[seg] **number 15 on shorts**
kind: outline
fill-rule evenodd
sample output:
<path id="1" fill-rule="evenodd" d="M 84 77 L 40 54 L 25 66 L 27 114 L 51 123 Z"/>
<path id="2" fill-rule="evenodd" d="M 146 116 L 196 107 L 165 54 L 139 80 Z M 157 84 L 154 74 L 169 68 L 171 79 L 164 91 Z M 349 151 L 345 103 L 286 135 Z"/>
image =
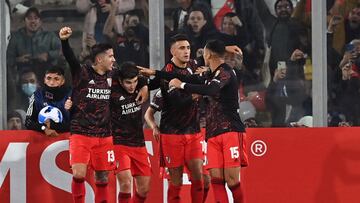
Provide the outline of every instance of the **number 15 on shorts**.
<path id="1" fill-rule="evenodd" d="M 114 152 L 113 150 L 109 150 L 108 152 L 107 150 L 108 162 L 110 162 L 110 163 L 115 161 L 115 157 Z"/>
<path id="2" fill-rule="evenodd" d="M 240 158 L 239 157 L 239 147 L 230 147 L 231 158 L 234 159 Z"/>

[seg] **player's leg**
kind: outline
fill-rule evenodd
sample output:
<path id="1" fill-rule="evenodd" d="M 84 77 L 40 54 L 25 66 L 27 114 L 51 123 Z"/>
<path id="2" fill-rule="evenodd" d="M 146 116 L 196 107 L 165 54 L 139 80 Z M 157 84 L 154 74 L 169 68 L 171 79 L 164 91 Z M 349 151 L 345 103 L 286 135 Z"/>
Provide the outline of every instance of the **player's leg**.
<path id="1" fill-rule="evenodd" d="M 109 171 L 95 171 L 94 176 L 95 174 L 95 187 L 96 185 L 95 192 L 95 203 L 106 203 L 108 198 L 108 177 Z"/>
<path id="2" fill-rule="evenodd" d="M 185 134 L 186 139 L 185 150 L 185 159 L 187 168 L 190 170 L 191 176 L 191 192 L 192 202 L 202 202 L 203 200 L 204 191 L 202 175 L 203 173 L 204 154 L 202 149 L 203 137 L 201 133 L 196 134 L 186 135 Z"/>
<path id="3" fill-rule="evenodd" d="M 243 203 L 244 201 L 243 194 L 240 183 L 240 172 L 243 152 L 244 151 L 241 142 L 242 134 L 237 132 L 229 132 L 222 135 L 221 136 L 223 139 L 224 161 L 224 177 L 227 184 L 233 195 L 234 203 Z"/>
<path id="4" fill-rule="evenodd" d="M 131 147 L 131 168 L 132 174 L 135 178 L 136 193 L 135 194 L 132 199 L 134 203 L 141 203 L 145 202 L 148 193 L 150 188 L 151 170 L 151 166 L 149 157 L 147 152 L 146 147 Z"/>
<path id="5" fill-rule="evenodd" d="M 107 137 L 99 138 L 95 138 L 97 144 L 91 149 L 91 161 L 92 167 L 95 172 L 95 203 L 102 202 L 108 202 L 108 177 L 109 171 L 115 170 L 115 157 L 111 135 Z"/>
<path id="6" fill-rule="evenodd" d="M 130 169 L 126 169 L 121 171 L 116 174 L 117 180 L 120 186 L 120 191 L 118 195 L 118 202 L 121 203 L 127 203 L 131 201 L 131 185 L 132 175 Z"/>
<path id="7" fill-rule="evenodd" d="M 72 190 L 73 202 L 76 203 L 84 203 L 85 201 L 85 185 L 84 183 L 87 170 L 87 165 L 85 164 L 80 163 L 78 164 L 74 164 L 71 166 L 73 175 L 72 185 L 71 186 Z"/>
<path id="8" fill-rule="evenodd" d="M 168 168 L 169 172 L 170 179 L 169 183 L 168 194 L 168 203 L 176 203 L 180 202 L 180 196 L 179 196 L 182 185 L 183 170 L 183 166 L 178 167 Z"/>
<path id="9" fill-rule="evenodd" d="M 226 191 L 225 187 L 224 170 L 223 172 L 224 162 L 223 149 L 221 139 L 222 141 L 221 137 L 220 138 L 219 136 L 208 139 L 207 144 L 207 153 L 208 163 L 207 167 L 209 171 L 211 178 L 211 184 L 216 202 L 223 203 L 228 202 L 227 192 Z"/>
<path id="10" fill-rule="evenodd" d="M 128 151 L 129 151 L 127 146 L 121 145 L 115 145 L 114 147 L 116 160 L 118 168 L 116 170 L 116 174 L 117 180 L 120 186 L 120 190 L 118 196 L 119 203 L 126 203 L 131 201 L 131 190 L 132 190 L 131 186 L 132 180 L 131 165 L 131 161 L 129 155 Z"/>
<path id="11" fill-rule="evenodd" d="M 182 184 L 183 167 L 185 163 L 185 150 L 184 146 L 185 144 L 185 140 L 184 136 L 178 135 L 161 134 L 161 145 L 163 153 L 165 160 L 165 164 L 169 171 L 170 179 L 168 191 L 168 202 L 171 203 L 176 202 L 180 202 L 180 196 L 179 196 Z"/>
<path id="12" fill-rule="evenodd" d="M 204 173 L 203 175 L 204 191 L 203 199 L 203 203 L 206 201 L 208 194 L 210 188 L 211 178 L 209 174 Z M 204 168 L 203 171 L 205 170 Z"/>
<path id="13" fill-rule="evenodd" d="M 225 185 L 224 171 L 223 168 L 212 168 L 208 171 L 210 172 L 211 180 L 211 184 L 216 202 L 219 203 L 227 203 L 229 202 L 226 190 Z"/>
<path id="14" fill-rule="evenodd" d="M 150 183 L 151 177 L 149 176 L 137 176 L 135 177 L 136 193 L 133 198 L 133 203 L 144 203 L 145 201 L 150 188 Z"/>
<path id="15" fill-rule="evenodd" d="M 75 203 L 85 203 L 85 185 L 84 181 L 86 176 L 87 170 L 87 165 L 90 159 L 90 153 L 86 147 L 91 147 L 91 142 L 89 138 L 85 136 L 79 135 L 72 135 L 69 139 L 70 162 L 71 167 L 73 176 L 72 184 L 71 185 L 73 201 Z"/>
<path id="16" fill-rule="evenodd" d="M 187 161 L 187 166 L 190 171 L 191 175 L 191 196 L 192 202 L 201 202 L 203 201 L 204 191 L 204 185 L 202 177 L 203 159 L 192 159 Z"/>
<path id="17" fill-rule="evenodd" d="M 225 180 L 228 186 L 232 193 L 234 201 L 234 203 L 243 203 L 244 201 L 243 193 L 242 190 L 240 182 L 240 167 L 233 167 L 231 168 L 225 168 L 224 170 L 224 174 Z"/>

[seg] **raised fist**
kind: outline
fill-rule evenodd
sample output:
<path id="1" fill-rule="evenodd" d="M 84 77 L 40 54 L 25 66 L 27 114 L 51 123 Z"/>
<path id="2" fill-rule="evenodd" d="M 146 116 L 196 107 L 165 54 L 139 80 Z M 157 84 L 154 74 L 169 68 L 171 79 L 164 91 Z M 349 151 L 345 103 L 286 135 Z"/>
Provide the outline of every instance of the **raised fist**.
<path id="1" fill-rule="evenodd" d="M 70 27 L 65 27 L 61 28 L 59 32 L 59 36 L 61 40 L 65 40 L 67 39 L 72 35 L 72 31 Z"/>

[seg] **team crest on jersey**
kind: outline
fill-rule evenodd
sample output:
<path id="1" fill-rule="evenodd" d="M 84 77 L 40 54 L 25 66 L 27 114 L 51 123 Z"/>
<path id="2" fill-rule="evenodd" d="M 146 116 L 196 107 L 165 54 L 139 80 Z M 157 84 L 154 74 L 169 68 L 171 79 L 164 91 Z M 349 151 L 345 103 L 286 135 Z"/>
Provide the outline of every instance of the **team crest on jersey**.
<path id="1" fill-rule="evenodd" d="M 125 98 L 126 97 L 122 96 L 118 99 L 121 101 L 125 100 Z"/>
<path id="2" fill-rule="evenodd" d="M 93 80 L 91 80 L 87 83 L 93 85 L 95 84 L 95 81 Z"/>
<path id="3" fill-rule="evenodd" d="M 112 78 L 107 78 L 107 82 L 109 87 L 113 86 L 112 85 Z"/>

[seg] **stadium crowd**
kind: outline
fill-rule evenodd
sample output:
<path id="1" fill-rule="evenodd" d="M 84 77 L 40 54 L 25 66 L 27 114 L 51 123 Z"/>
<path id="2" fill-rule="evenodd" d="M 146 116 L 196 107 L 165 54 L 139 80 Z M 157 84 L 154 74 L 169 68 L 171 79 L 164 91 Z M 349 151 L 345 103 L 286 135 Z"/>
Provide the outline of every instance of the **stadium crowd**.
<path id="1" fill-rule="evenodd" d="M 289 127 L 306 116 L 312 116 L 312 92 L 311 83 L 312 79 L 311 44 L 311 0 L 279 0 L 275 1 L 257 0 L 178 0 L 176 1 L 165 1 L 165 57 L 168 62 L 171 58 L 169 43 L 170 38 L 179 33 L 184 34 L 189 38 L 191 49 L 191 58 L 201 60 L 206 42 L 213 39 L 221 40 L 227 45 L 235 45 L 241 48 L 243 55 L 231 54 L 226 55 L 226 62 L 238 72 L 240 104 L 239 115 L 247 127 Z M 37 89 L 45 87 L 41 79 L 45 77 L 46 70 L 53 66 L 63 67 L 67 87 L 71 86 L 70 70 L 61 51 L 61 43 L 56 33 L 62 26 L 69 23 L 74 25 L 73 41 L 75 54 L 82 63 L 90 63 L 90 48 L 96 44 L 106 42 L 112 45 L 116 62 L 119 65 L 126 61 L 132 61 L 138 65 L 148 67 L 149 61 L 148 0 L 70 0 L 66 1 L 46 0 L 7 0 L 12 30 L 7 49 L 8 119 L 10 124 L 16 116 L 16 122 L 21 121 L 21 125 L 9 124 L 8 129 L 23 129 L 25 125 L 25 114 L 32 96 Z M 327 31 L 328 55 L 328 73 L 328 126 L 360 126 L 360 85 L 359 81 L 360 67 L 360 0 L 327 0 L 327 11 L 328 27 Z"/>

